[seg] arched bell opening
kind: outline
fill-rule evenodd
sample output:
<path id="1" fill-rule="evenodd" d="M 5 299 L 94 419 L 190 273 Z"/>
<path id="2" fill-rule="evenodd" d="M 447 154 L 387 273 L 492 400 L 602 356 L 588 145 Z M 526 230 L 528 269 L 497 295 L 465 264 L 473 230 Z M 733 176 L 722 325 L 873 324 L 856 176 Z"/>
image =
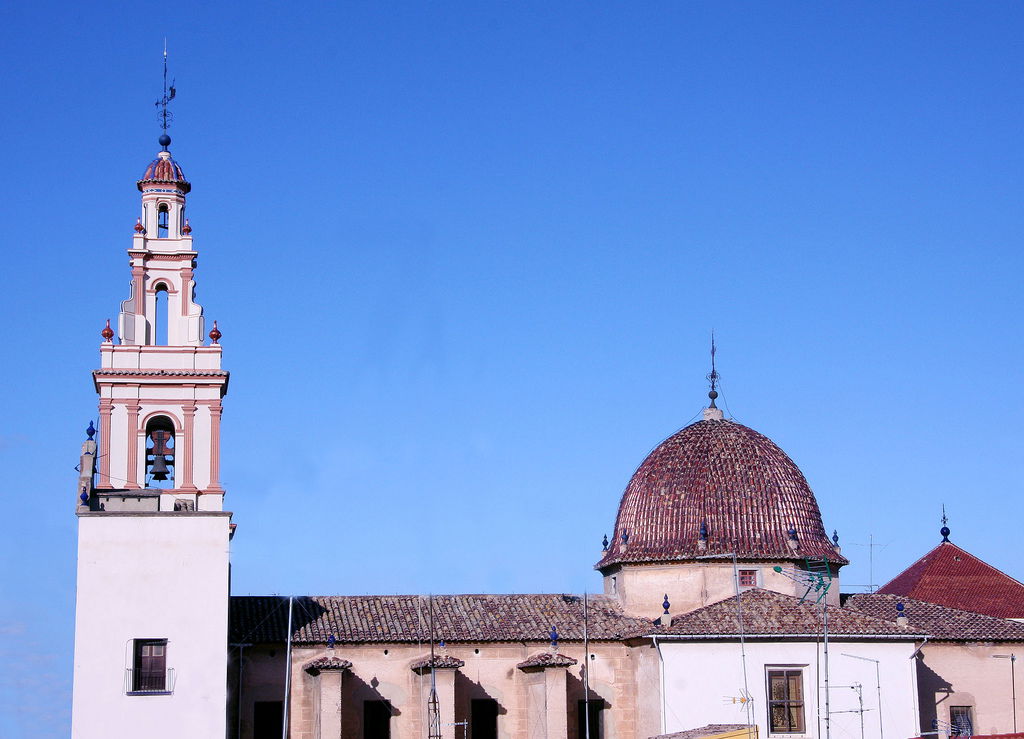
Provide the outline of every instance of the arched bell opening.
<path id="1" fill-rule="evenodd" d="M 168 238 L 169 234 L 169 224 L 170 220 L 169 211 L 169 206 L 165 203 L 161 203 L 158 208 L 157 233 L 157 238 Z"/>
<path id="2" fill-rule="evenodd" d="M 160 283 L 155 286 L 154 291 L 152 330 L 152 345 L 165 346 L 169 344 L 169 290 L 167 284 Z"/>
<path id="3" fill-rule="evenodd" d="M 167 416 L 154 416 L 146 425 L 146 459 L 145 482 L 147 488 L 166 489 L 173 489 L 175 485 L 175 431 L 173 422 Z"/>

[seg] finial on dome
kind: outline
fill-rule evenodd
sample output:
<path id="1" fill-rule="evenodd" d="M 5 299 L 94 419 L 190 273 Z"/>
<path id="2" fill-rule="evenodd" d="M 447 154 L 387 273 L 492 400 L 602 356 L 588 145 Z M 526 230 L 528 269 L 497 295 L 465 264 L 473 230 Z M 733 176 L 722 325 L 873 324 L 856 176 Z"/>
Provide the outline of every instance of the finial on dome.
<path id="1" fill-rule="evenodd" d="M 720 376 L 716 368 L 716 346 L 714 333 L 712 330 L 711 339 L 711 371 L 706 377 L 711 385 L 708 394 L 710 401 L 709 405 L 703 412 L 704 420 L 723 420 L 724 416 L 721 410 L 717 408 L 715 400 L 719 397 L 717 386 Z"/>
<path id="2" fill-rule="evenodd" d="M 185 223 L 182 229 L 182 233 L 185 235 L 189 235 L 192 233 L 192 229 L 190 225 L 189 219 L 186 218 Z"/>
<path id="3" fill-rule="evenodd" d="M 839 543 L 839 536 L 837 530 L 838 529 L 834 529 L 832 539 L 834 546 L 838 547 Z"/>
<path id="4" fill-rule="evenodd" d="M 603 535 L 602 546 L 603 551 L 607 552 L 609 547 L 609 540 L 607 534 Z"/>
<path id="5" fill-rule="evenodd" d="M 111 342 L 114 335 L 114 332 L 110 325 L 110 319 L 106 319 L 106 323 L 105 327 L 101 331 L 101 335 L 105 342 Z"/>
<path id="6" fill-rule="evenodd" d="M 167 130 L 173 118 L 172 114 L 168 109 L 168 104 L 176 97 L 176 90 L 173 78 L 169 87 L 167 81 L 167 45 L 164 39 L 163 64 L 163 96 L 154 104 L 160 109 L 159 114 L 160 124 L 163 132 L 159 138 L 158 142 L 162 148 L 162 151 L 167 151 L 171 141 L 171 137 L 167 134 Z"/>
<path id="7" fill-rule="evenodd" d="M 214 344 L 218 344 L 222 334 L 219 330 L 217 325 L 217 321 L 215 319 L 213 327 L 209 333 L 210 338 Z"/>
<path id="8" fill-rule="evenodd" d="M 947 525 L 948 523 L 947 515 L 946 514 L 944 504 L 942 506 L 942 518 L 941 520 L 943 525 L 939 532 L 942 536 L 942 542 L 947 544 L 950 540 L 948 538 L 951 532 Z"/>

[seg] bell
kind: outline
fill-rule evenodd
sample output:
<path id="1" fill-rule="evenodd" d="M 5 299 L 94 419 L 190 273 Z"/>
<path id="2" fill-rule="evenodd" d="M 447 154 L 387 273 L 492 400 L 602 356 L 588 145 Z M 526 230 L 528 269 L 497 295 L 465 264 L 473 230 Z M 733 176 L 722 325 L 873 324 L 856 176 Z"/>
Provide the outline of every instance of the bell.
<path id="1" fill-rule="evenodd" d="M 164 455 L 154 455 L 154 459 L 150 466 L 150 472 L 152 475 L 152 479 L 156 481 L 163 481 L 168 479 L 168 469 Z"/>

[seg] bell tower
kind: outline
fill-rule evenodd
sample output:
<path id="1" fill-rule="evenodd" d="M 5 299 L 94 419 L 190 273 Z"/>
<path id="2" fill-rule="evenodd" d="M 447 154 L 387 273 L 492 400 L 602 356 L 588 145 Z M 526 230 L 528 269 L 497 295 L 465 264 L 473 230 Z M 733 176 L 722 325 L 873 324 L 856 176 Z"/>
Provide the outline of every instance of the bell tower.
<path id="1" fill-rule="evenodd" d="M 195 273 L 197 258 L 190 224 L 185 215 L 186 197 L 192 188 L 179 164 L 171 157 L 169 135 L 159 137 L 162 148 L 136 185 L 141 193 L 141 211 L 128 252 L 131 271 L 130 297 L 122 303 L 117 325 L 117 344 L 110 324 L 102 331 L 101 367 L 92 374 L 100 399 L 100 418 L 97 493 L 101 500 L 109 490 L 160 490 L 159 510 L 173 510 L 175 506 L 201 510 L 222 510 L 224 493 L 219 480 L 219 440 L 222 399 L 227 390 L 228 373 L 221 369 L 220 333 L 214 325 L 205 344 L 203 308 L 195 301 Z"/>
<path id="2" fill-rule="evenodd" d="M 166 104 L 175 92 L 167 89 L 165 56 L 164 132 L 159 141 L 161 148 L 138 182 L 142 211 L 135 224 L 130 248 L 131 288 L 113 329 L 110 319 L 101 333 L 100 366 L 92 375 L 99 398 L 99 428 L 88 427 L 77 485 L 78 554 L 72 731 L 73 739 L 224 737 L 226 732 L 229 578 L 229 543 L 234 531 L 219 480 L 220 420 L 229 374 L 221 368 L 220 334 L 215 323 L 206 341 L 203 310 L 195 300 L 196 249 L 184 206 L 191 186 L 169 149 Z"/>

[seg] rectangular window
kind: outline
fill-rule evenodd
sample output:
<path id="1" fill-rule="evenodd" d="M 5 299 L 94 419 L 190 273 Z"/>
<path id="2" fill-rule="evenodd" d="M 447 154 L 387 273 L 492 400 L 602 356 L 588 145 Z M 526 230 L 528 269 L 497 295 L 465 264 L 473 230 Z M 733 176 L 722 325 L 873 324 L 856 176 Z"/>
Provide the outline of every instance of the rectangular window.
<path id="1" fill-rule="evenodd" d="M 132 673 L 131 688 L 132 692 L 164 692 L 168 690 L 166 661 L 167 639 L 136 639 L 134 643 L 134 655 Z"/>
<path id="2" fill-rule="evenodd" d="M 364 702 L 363 723 L 363 739 L 390 739 L 390 720 L 392 713 L 391 706 L 388 701 L 375 700 Z"/>
<path id="3" fill-rule="evenodd" d="M 739 587 L 757 587 L 758 583 L 757 577 L 758 571 L 756 570 L 738 570 Z"/>
<path id="4" fill-rule="evenodd" d="M 577 722 L 578 730 L 577 735 L 578 739 L 586 739 L 587 735 L 587 729 L 589 724 L 589 735 L 590 739 L 601 739 L 601 717 L 604 704 L 602 699 L 592 699 L 588 702 L 581 700 L 578 701 Z M 589 716 L 587 710 L 589 707 Z"/>
<path id="5" fill-rule="evenodd" d="M 498 719 L 498 702 L 492 699 L 473 699 L 471 703 L 470 728 L 470 739 L 497 739 L 498 735 L 497 725 Z"/>
<path id="6" fill-rule="evenodd" d="M 258 701 L 254 703 L 253 722 L 253 739 L 281 739 L 283 726 L 283 701 Z"/>
<path id="7" fill-rule="evenodd" d="M 803 733 L 805 728 L 803 691 L 802 686 L 802 669 L 770 669 L 767 673 L 769 728 L 771 733 Z"/>
<path id="8" fill-rule="evenodd" d="M 972 707 L 968 706 L 950 706 L 950 714 L 951 736 L 971 736 L 973 733 L 973 726 Z"/>

